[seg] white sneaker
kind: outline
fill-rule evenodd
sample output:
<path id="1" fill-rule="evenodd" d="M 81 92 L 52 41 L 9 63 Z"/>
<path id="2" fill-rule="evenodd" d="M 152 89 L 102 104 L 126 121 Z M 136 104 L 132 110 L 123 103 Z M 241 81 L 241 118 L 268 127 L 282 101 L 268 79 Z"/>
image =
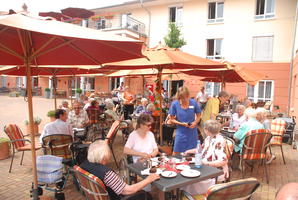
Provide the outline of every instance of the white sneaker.
<path id="1" fill-rule="evenodd" d="M 276 159 L 276 156 L 274 155 L 272 155 L 270 159 L 266 162 L 266 164 L 270 164 L 272 161 Z"/>

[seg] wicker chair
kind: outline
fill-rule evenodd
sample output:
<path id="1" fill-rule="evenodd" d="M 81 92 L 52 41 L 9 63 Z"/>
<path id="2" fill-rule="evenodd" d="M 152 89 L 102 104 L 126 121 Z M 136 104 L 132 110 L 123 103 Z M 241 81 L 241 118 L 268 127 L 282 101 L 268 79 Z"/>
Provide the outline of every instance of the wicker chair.
<path id="1" fill-rule="evenodd" d="M 6 133 L 10 140 L 12 144 L 13 150 L 13 154 L 11 160 L 10 168 L 9 169 L 9 174 L 11 171 L 13 162 L 16 151 L 18 152 L 22 152 L 22 155 L 20 165 L 22 165 L 24 154 L 25 151 L 31 151 L 31 145 L 30 140 L 24 138 L 23 134 L 20 128 L 15 124 L 10 124 L 4 127 L 4 132 Z M 35 144 L 35 151 L 39 150 L 41 147 L 41 145 L 39 144 Z M 28 142 L 30 143 L 25 143 Z"/>
<path id="2" fill-rule="evenodd" d="M 271 146 L 280 146 L 281 151 L 284 164 L 286 164 L 284 156 L 284 154 L 282 146 L 282 141 L 284 134 L 286 130 L 286 122 L 284 120 L 280 119 L 274 119 L 271 123 L 271 133 L 273 137 L 272 138 L 270 142 L 270 147 L 269 145 L 270 153 L 272 154 L 271 150 Z"/>
<path id="3" fill-rule="evenodd" d="M 246 178 L 248 179 L 244 179 L 228 182 L 230 183 L 217 184 L 210 187 L 205 195 L 199 195 L 193 196 L 188 193 L 184 191 L 182 191 L 182 199 L 189 200 L 196 200 L 200 199 L 213 200 L 223 200 L 250 199 L 253 194 L 257 189 L 260 185 L 259 181 L 257 179 L 253 178 Z"/>

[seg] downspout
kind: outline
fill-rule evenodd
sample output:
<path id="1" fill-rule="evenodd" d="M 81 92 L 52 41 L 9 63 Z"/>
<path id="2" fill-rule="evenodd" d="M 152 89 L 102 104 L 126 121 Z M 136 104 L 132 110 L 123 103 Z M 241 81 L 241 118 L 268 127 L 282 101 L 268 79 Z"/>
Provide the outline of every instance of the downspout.
<path id="1" fill-rule="evenodd" d="M 148 38 L 146 43 L 147 47 L 149 47 L 150 41 L 150 34 L 151 30 L 150 32 L 151 28 L 151 14 L 150 10 L 149 10 L 144 6 L 143 1 L 144 0 L 140 0 L 141 7 L 148 13 L 149 20 L 148 21 L 148 32 L 147 37 L 148 35 L 147 39 Z"/>
<path id="2" fill-rule="evenodd" d="M 290 77 L 289 82 L 288 99 L 288 104 L 287 115 L 290 116 L 291 101 L 292 95 L 292 82 L 293 70 L 293 66 L 294 60 L 293 62 L 294 56 L 294 51 L 296 39 L 296 33 L 297 23 L 298 7 L 298 3 L 297 1 L 296 8 L 295 20 L 294 29 L 294 33 L 292 49 L 290 68 Z"/>

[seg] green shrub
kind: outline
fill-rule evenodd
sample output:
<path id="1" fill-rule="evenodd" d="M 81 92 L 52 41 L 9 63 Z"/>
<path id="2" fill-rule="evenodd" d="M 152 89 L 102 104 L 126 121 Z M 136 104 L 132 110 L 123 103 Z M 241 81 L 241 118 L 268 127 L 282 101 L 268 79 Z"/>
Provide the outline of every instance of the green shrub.
<path id="1" fill-rule="evenodd" d="M 47 92 L 50 92 L 50 88 L 45 88 L 46 93 Z"/>
<path id="2" fill-rule="evenodd" d="M 82 93 L 82 89 L 78 88 L 77 87 L 76 92 L 77 94 L 81 94 Z"/>
<path id="3" fill-rule="evenodd" d="M 42 119 L 39 117 L 34 117 L 33 120 L 34 124 L 39 125 L 41 123 Z M 24 124 L 27 125 L 29 124 L 29 120 L 25 119 L 27 120 L 24 120 Z"/>
<path id="4" fill-rule="evenodd" d="M 55 110 L 50 110 L 49 112 L 48 110 L 47 116 L 50 117 L 55 117 Z"/>

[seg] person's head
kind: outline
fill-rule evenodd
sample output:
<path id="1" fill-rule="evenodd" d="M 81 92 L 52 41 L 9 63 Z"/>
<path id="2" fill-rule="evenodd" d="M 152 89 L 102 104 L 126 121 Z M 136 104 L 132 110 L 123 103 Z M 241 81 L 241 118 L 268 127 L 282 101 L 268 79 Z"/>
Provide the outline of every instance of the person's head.
<path id="1" fill-rule="evenodd" d="M 217 135 L 219 133 L 221 128 L 221 124 L 215 120 L 207 120 L 204 124 L 204 131 L 205 131 L 207 135 L 212 136 L 210 137 Z"/>
<path id="2" fill-rule="evenodd" d="M 87 158 L 89 162 L 95 163 L 99 163 L 105 165 L 108 163 L 111 157 L 111 152 L 110 148 L 107 143 L 103 140 L 98 140 L 90 144 L 90 145 L 88 149 L 88 154 Z"/>
<path id="3" fill-rule="evenodd" d="M 229 93 L 225 91 L 221 91 L 219 94 L 219 96 L 218 96 L 220 100 L 220 104 L 225 104 L 229 99 Z"/>
<path id="4" fill-rule="evenodd" d="M 236 107 L 236 111 L 235 109 L 236 113 L 238 113 L 239 117 L 243 115 L 245 110 L 245 106 L 243 105 L 238 104 Z"/>
<path id="5" fill-rule="evenodd" d="M 114 106 L 114 104 L 110 102 L 107 102 L 106 104 L 106 108 L 109 110 L 113 110 Z"/>
<path id="6" fill-rule="evenodd" d="M 184 86 L 180 87 L 179 87 L 177 92 L 176 97 L 178 100 L 186 101 L 189 100 L 190 94 L 188 88 Z"/>
<path id="7" fill-rule="evenodd" d="M 146 110 L 150 112 L 154 112 L 155 110 L 155 105 L 153 103 L 149 103 L 146 108 Z"/>
<path id="8" fill-rule="evenodd" d="M 64 100 L 63 102 L 62 100 L 62 105 L 64 108 L 68 108 L 68 101 Z"/>
<path id="9" fill-rule="evenodd" d="M 205 86 L 201 87 L 201 92 L 204 92 L 205 91 L 205 87 L 203 87 Z"/>
<path id="10" fill-rule="evenodd" d="M 93 106 L 93 107 L 98 105 L 98 102 L 96 100 L 92 100 L 94 101 L 91 101 L 91 106 Z"/>
<path id="11" fill-rule="evenodd" d="M 264 108 L 257 108 L 256 111 L 256 119 L 260 122 L 262 123 L 266 118 L 266 109 Z"/>
<path id="12" fill-rule="evenodd" d="M 124 82 L 121 82 L 121 86 L 124 86 Z"/>
<path id="13" fill-rule="evenodd" d="M 81 108 L 81 104 L 78 102 L 74 102 L 73 104 L 73 108 L 75 112 L 75 113 L 77 116 L 80 112 Z"/>
<path id="14" fill-rule="evenodd" d="M 297 200 L 298 198 L 298 183 L 296 182 L 290 182 L 292 183 L 288 183 L 282 186 L 278 191 L 276 195 L 276 196 L 275 200 Z"/>
<path id="15" fill-rule="evenodd" d="M 255 109 L 251 108 L 247 108 L 245 111 L 246 118 L 248 119 L 252 118 L 256 118 L 256 116 L 257 114 Z"/>
<path id="16" fill-rule="evenodd" d="M 55 112 L 55 118 L 58 119 L 59 119 L 66 122 L 68 116 L 67 115 L 66 111 L 63 109 L 57 109 Z"/>
<path id="17" fill-rule="evenodd" d="M 247 108 L 252 106 L 252 101 L 248 99 L 245 99 L 243 103 L 243 105 Z"/>
<path id="18" fill-rule="evenodd" d="M 137 122 L 136 129 L 141 129 L 145 131 L 149 131 L 151 128 L 152 123 L 153 121 L 152 117 L 148 114 L 142 113 L 144 114 L 142 114 L 138 117 Z"/>
<path id="19" fill-rule="evenodd" d="M 142 98 L 141 100 L 141 104 L 144 106 L 147 106 L 148 104 L 148 100 L 146 98 Z"/>
<path id="20" fill-rule="evenodd" d="M 88 102 L 90 103 L 96 99 L 93 98 L 88 98 Z"/>

